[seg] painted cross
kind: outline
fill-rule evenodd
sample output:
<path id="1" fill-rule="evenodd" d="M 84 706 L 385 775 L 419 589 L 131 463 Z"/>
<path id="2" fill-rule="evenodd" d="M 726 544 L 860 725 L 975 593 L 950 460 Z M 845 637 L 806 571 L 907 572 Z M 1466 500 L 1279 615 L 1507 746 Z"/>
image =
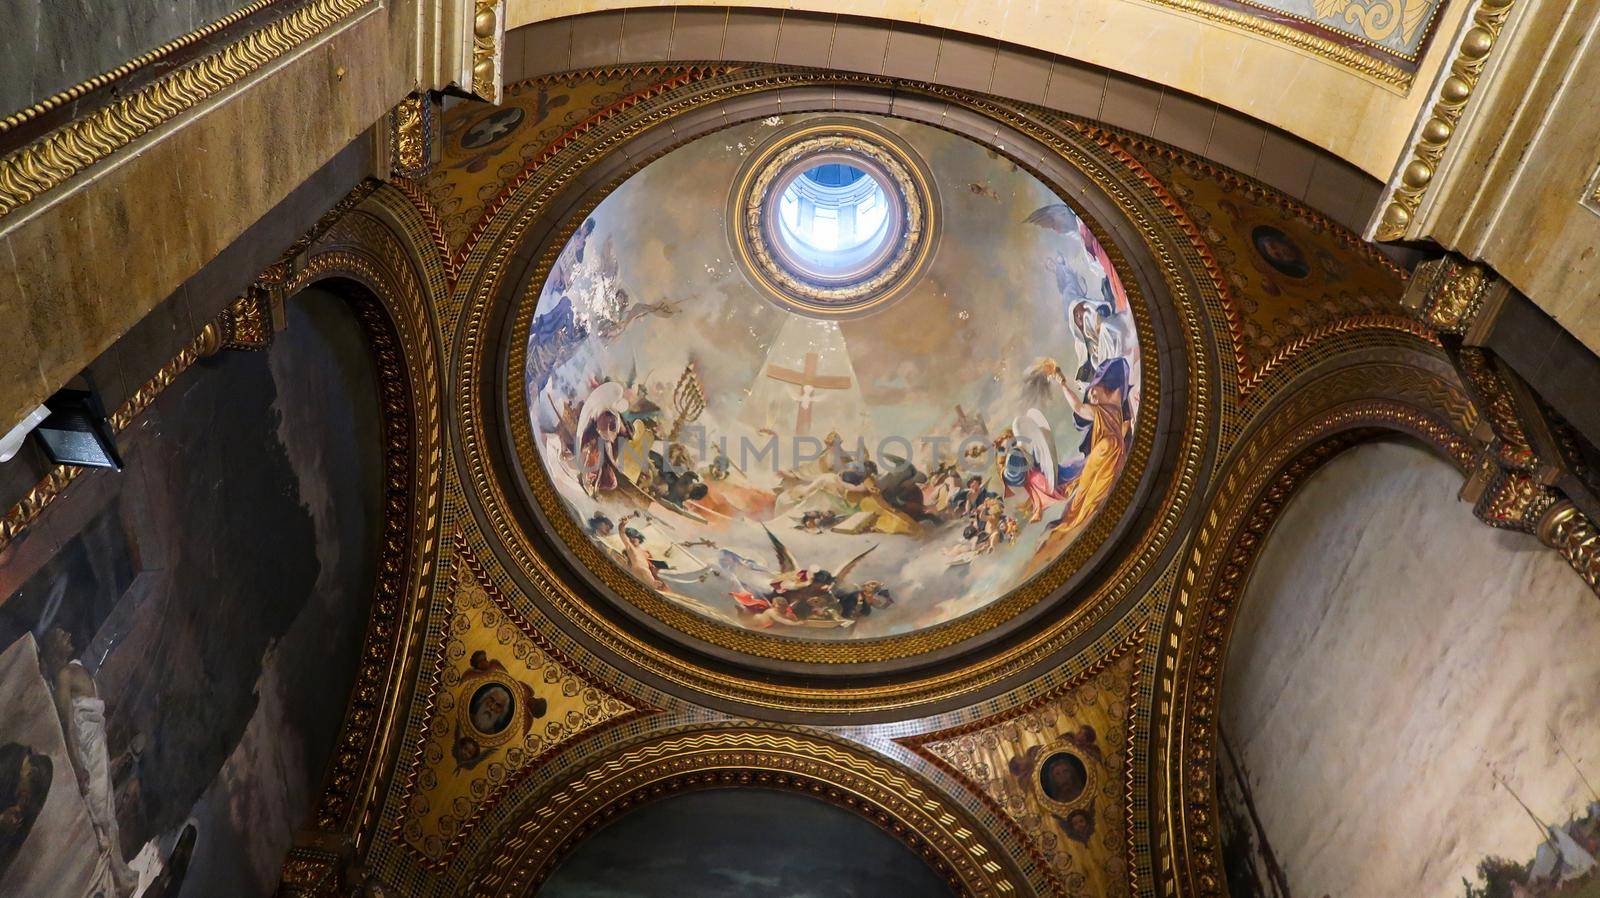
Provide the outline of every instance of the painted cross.
<path id="1" fill-rule="evenodd" d="M 810 429 L 812 404 L 822 397 L 816 395 L 816 390 L 844 390 L 850 388 L 853 380 L 848 376 L 818 374 L 819 355 L 814 352 L 807 352 L 804 361 L 804 371 L 798 371 L 773 365 L 767 367 L 766 376 L 771 379 L 801 387 L 796 397 L 798 403 L 795 430 L 795 436 L 807 435 Z"/>
<path id="2" fill-rule="evenodd" d="M 462 147 L 466 149 L 475 149 L 486 146 L 500 139 L 515 130 L 521 123 L 524 117 L 524 111 L 518 107 L 506 107 L 488 115 L 471 126 L 462 138 Z"/>

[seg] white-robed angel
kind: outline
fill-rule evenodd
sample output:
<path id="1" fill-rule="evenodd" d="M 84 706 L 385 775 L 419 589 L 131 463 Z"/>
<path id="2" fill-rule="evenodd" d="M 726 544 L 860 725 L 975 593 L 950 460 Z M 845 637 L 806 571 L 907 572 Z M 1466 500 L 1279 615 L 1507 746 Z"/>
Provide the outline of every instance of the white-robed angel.
<path id="1" fill-rule="evenodd" d="M 1070 329 L 1082 349 L 1082 361 L 1074 378 L 1083 385 L 1089 383 L 1101 366 L 1112 359 L 1122 358 L 1132 360 L 1135 344 L 1122 320 L 1108 302 L 1080 298 L 1069 302 L 1067 308 Z"/>
<path id="2" fill-rule="evenodd" d="M 632 429 L 625 416 L 630 405 L 625 388 L 620 382 L 608 381 L 595 387 L 584 401 L 575 430 L 575 455 L 585 491 L 592 495 L 616 489 L 621 483 L 619 450 L 624 439 L 631 436 Z"/>

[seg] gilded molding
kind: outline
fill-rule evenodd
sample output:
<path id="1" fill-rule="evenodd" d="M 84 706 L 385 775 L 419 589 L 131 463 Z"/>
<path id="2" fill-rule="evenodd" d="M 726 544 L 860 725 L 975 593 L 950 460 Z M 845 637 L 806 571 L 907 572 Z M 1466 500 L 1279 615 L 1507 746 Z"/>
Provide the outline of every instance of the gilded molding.
<path id="1" fill-rule="evenodd" d="M 77 84 L 48 98 L 0 119 L 0 135 L 114 82 L 125 78 L 181 50 L 208 38 L 248 18 L 258 12 L 286 0 L 254 0 L 247 5 L 219 19 L 142 54 L 114 68 Z"/>
<path id="2" fill-rule="evenodd" d="M 1369 79 L 1402 90 L 1410 87 L 1415 77 L 1414 72 L 1356 48 L 1305 31 L 1280 21 L 1282 14 L 1275 10 L 1256 14 L 1227 7 L 1210 0 L 1151 0 L 1159 5 L 1179 10 L 1216 23 L 1236 28 L 1289 45 L 1364 76 Z M 1432 27 L 1432 21 L 1423 27 Z"/>
<path id="3" fill-rule="evenodd" d="M 286 288 L 290 294 L 325 278 L 348 278 L 366 286 L 373 296 L 355 298 L 352 305 L 367 335 L 378 370 L 384 434 L 384 514 L 378 582 L 352 697 L 312 823 L 319 829 L 367 835 L 377 812 L 376 799 L 397 736 L 392 720 L 401 710 L 394 698 L 417 659 L 411 629 L 419 624 L 415 612 L 429 593 L 438 549 L 444 454 L 437 334 L 432 322 L 431 286 L 413 269 L 415 248 L 376 218 L 359 211 L 348 216 L 327 234 Z"/>
<path id="4" fill-rule="evenodd" d="M 1547 546 L 1556 549 L 1595 592 L 1600 596 L 1600 534 L 1591 518 L 1570 497 L 1592 498 L 1592 477 L 1578 443 L 1579 437 L 1544 405 L 1518 377 L 1489 351 L 1464 345 L 1453 353 L 1456 366 L 1483 412 L 1491 433 L 1461 494 L 1474 502 L 1474 515 L 1490 526 L 1534 535 Z"/>
<path id="5" fill-rule="evenodd" d="M 502 97 L 502 48 L 504 41 L 505 0 L 476 0 L 473 27 L 472 64 L 472 92 L 487 101 L 498 104 Z"/>
<path id="6" fill-rule="evenodd" d="M 160 126 L 226 89 L 331 27 L 372 0 L 311 0 L 304 6 L 234 42 L 52 132 L 0 160 L 0 219 Z"/>
<path id="7" fill-rule="evenodd" d="M 435 103 L 428 92 L 412 92 L 391 111 L 389 132 L 393 174 L 398 177 L 413 179 L 424 177 L 431 172 L 435 161 L 434 145 L 437 135 Z"/>
<path id="8" fill-rule="evenodd" d="M 281 327 L 281 304 L 288 296 L 290 283 L 304 263 L 302 258 L 309 248 L 377 189 L 379 182 L 368 178 L 326 211 L 311 228 L 288 247 L 275 262 L 266 267 L 224 311 L 219 320 L 223 349 L 251 351 L 270 348 L 275 330 Z"/>
<path id="9" fill-rule="evenodd" d="M 587 835 L 645 802 L 683 791 L 723 788 L 759 788 L 798 792 L 855 812 L 906 843 L 946 879 L 956 895 L 977 898 L 1030 894 L 1031 890 L 999 845 L 960 807 L 905 770 L 864 749 L 800 731 L 742 726 L 662 735 L 588 762 L 568 780 L 527 803 L 530 808 L 494 835 L 455 893 L 480 898 L 530 898 L 562 859 Z"/>
<path id="10" fill-rule="evenodd" d="M 1473 511 L 1480 520 L 1492 527 L 1533 534 L 1539 530 L 1542 519 L 1558 503 L 1558 494 L 1527 472 L 1501 466 L 1491 453 L 1486 452 L 1480 461 L 1480 466 L 1469 481 L 1468 491 L 1477 495 Z"/>
<path id="11" fill-rule="evenodd" d="M 346 893 L 345 872 L 348 867 L 348 858 L 342 853 L 319 846 L 294 845 L 290 848 L 281 869 L 281 878 L 274 898 L 330 898 Z"/>
<path id="12" fill-rule="evenodd" d="M 1389 200 L 1374 233 L 1374 239 L 1384 241 L 1404 239 L 1423 198 L 1435 176 L 1441 159 L 1473 94 L 1515 0 L 1481 0 L 1472 13 L 1471 22 L 1455 48 L 1455 55 L 1437 89 L 1429 116 L 1413 136 L 1408 160 L 1391 181 Z"/>
<path id="13" fill-rule="evenodd" d="M 270 298 L 265 291 L 253 287 L 237 298 L 225 309 L 220 318 L 224 348 L 232 350 L 260 351 L 270 347 L 274 335 Z"/>
<path id="14" fill-rule="evenodd" d="M 813 122 L 784 138 L 747 162 L 736 180 L 729 216 L 743 224 L 733 230 L 735 245 L 746 272 L 783 301 L 813 316 L 854 315 L 878 307 L 899 295 L 930 258 L 938 230 L 938 204 L 931 179 L 912 151 L 891 135 L 852 124 Z M 900 247 L 864 280 L 836 286 L 818 286 L 796 276 L 779 259 L 784 250 L 769 242 L 762 220 L 772 202 L 773 183 L 794 159 L 819 150 L 851 154 L 886 177 L 904 227 Z"/>
<path id="15" fill-rule="evenodd" d="M 1489 352 L 1478 347 L 1462 347 L 1455 354 L 1456 366 L 1492 431 L 1494 439 L 1488 453 L 1500 464 L 1512 469 L 1527 472 L 1533 471 L 1541 462 L 1531 440 L 1517 402 L 1505 377 L 1493 361 Z"/>

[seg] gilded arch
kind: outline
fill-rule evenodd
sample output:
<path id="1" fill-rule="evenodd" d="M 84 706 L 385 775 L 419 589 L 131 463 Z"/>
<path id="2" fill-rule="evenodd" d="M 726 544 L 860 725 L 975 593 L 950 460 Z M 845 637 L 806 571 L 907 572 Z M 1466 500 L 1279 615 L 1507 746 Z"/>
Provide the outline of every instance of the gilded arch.
<path id="1" fill-rule="evenodd" d="M 237 334 L 242 322 L 259 321 L 262 304 L 319 283 L 345 295 L 365 331 L 377 366 L 383 426 L 383 516 L 378 579 L 356 681 L 309 833 L 302 836 L 284 864 L 283 893 L 313 892 L 338 878 L 350 851 L 365 849 L 398 746 L 400 701 L 415 670 L 417 613 L 430 588 L 439 550 L 440 505 L 443 497 L 444 427 L 441 390 L 442 356 L 434 310 L 446 283 L 444 262 L 414 206 L 393 188 L 369 182 L 335 207 L 319 228 L 292 248 L 230 310 L 223 330 Z"/>
<path id="2" fill-rule="evenodd" d="M 1220 859 L 1215 771 L 1217 705 L 1231 627 L 1253 565 L 1277 517 L 1307 478 L 1339 452 L 1380 435 L 1401 435 L 1419 441 L 1466 473 L 1477 449 L 1471 435 L 1479 414 L 1437 347 L 1418 339 L 1409 347 L 1395 346 L 1377 358 L 1370 348 L 1332 357 L 1301 377 L 1272 408 L 1263 411 L 1223 464 L 1205 519 L 1197 530 L 1162 630 L 1160 648 L 1171 675 L 1160 681 L 1156 707 L 1168 709 L 1152 722 L 1160 767 L 1153 774 L 1160 786 L 1150 826 L 1170 855 L 1173 882 L 1186 894 L 1226 895 Z"/>
<path id="3" fill-rule="evenodd" d="M 541 799 L 544 807 L 560 809 L 553 813 L 534 813 L 535 805 L 483 843 L 485 847 L 466 873 L 460 893 L 479 898 L 526 898 L 533 895 L 554 867 L 587 834 L 642 803 L 689 789 L 752 788 L 800 792 L 857 813 L 908 844 L 948 881 L 957 896 L 1026 895 L 1033 891 L 1002 849 L 959 808 L 908 771 L 860 747 L 800 730 L 730 724 L 717 727 L 691 727 L 662 732 L 594 758 Z"/>

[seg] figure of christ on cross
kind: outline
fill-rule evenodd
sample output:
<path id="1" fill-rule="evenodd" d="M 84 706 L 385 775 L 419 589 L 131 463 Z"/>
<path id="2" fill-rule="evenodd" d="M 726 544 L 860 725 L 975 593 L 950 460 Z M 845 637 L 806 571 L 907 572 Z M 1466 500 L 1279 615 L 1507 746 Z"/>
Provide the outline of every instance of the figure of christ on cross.
<path id="1" fill-rule="evenodd" d="M 818 374 L 819 355 L 814 352 L 807 352 L 804 359 L 804 370 L 800 371 L 769 364 L 765 373 L 768 378 L 800 387 L 795 397 L 798 404 L 794 436 L 808 435 L 811 423 L 813 403 L 823 398 L 816 394 L 816 390 L 845 390 L 851 387 L 853 380 L 848 376 Z"/>

